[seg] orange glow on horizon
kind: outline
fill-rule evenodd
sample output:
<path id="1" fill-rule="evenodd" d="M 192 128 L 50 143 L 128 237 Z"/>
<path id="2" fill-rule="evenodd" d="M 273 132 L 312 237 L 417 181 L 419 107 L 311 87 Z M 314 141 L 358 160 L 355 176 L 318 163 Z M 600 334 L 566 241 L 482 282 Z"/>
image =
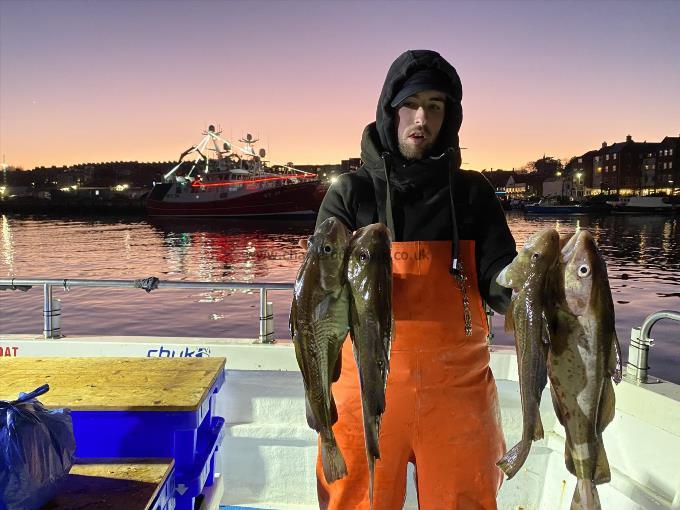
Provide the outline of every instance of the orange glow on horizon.
<path id="1" fill-rule="evenodd" d="M 611 9 L 608 3 L 533 2 L 528 1 L 369 3 L 285 1 L 175 2 L 133 2 L 65 0 L 61 2 L 0 2 L 0 157 L 12 167 L 61 166 L 114 161 L 175 162 L 186 148 L 199 141 L 208 124 L 221 125 L 225 139 L 234 142 L 249 132 L 259 139 L 258 148 L 265 148 L 271 164 L 323 165 L 359 156 L 363 128 L 375 119 L 376 105 L 388 67 L 397 56 L 408 48 L 431 48 L 441 53 L 457 70 L 462 80 L 464 118 L 460 134 L 464 169 L 515 169 L 546 155 L 564 160 L 632 136 L 635 141 L 661 141 L 665 136 L 678 136 L 680 68 L 675 64 L 680 34 L 670 22 L 680 18 L 680 2 L 624 2 Z"/>

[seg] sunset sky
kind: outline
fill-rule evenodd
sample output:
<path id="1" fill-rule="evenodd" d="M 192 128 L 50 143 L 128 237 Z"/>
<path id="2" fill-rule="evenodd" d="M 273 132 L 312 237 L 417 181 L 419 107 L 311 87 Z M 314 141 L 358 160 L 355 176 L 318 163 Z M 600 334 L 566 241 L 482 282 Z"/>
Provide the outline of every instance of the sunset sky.
<path id="1" fill-rule="evenodd" d="M 25 167 L 109 161 L 170 161 L 201 138 L 201 132 L 211 123 L 222 127 L 224 137 L 234 141 L 249 132 L 258 138 L 274 163 L 321 164 L 358 156 L 361 130 L 375 118 L 375 106 L 388 66 L 403 50 L 418 48 L 436 49 L 455 66 L 462 78 L 464 119 L 461 134 L 464 168 L 516 168 L 545 154 L 564 159 L 632 135 L 635 141 L 657 141 L 680 133 L 680 1 L 625 2 L 493 2 L 263 1 L 32 1 L 0 0 L 0 152 L 7 164 Z"/>

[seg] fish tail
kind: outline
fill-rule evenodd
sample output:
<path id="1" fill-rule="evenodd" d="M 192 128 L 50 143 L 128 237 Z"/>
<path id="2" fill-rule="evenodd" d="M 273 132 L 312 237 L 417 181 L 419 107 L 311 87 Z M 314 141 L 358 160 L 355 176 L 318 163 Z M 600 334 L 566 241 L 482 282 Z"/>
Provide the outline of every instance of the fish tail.
<path id="1" fill-rule="evenodd" d="M 333 437 L 325 438 L 322 435 L 321 444 L 321 448 L 322 464 L 326 480 L 329 484 L 347 475 L 347 468 L 341 452 L 334 438 Z"/>
<path id="2" fill-rule="evenodd" d="M 601 436 L 597 442 L 597 449 L 595 467 L 595 471 L 593 479 L 595 484 L 600 484 L 609 482 L 611 479 L 611 472 L 603 442 Z"/>
<path id="3" fill-rule="evenodd" d="M 542 423 L 541 417 L 539 412 L 537 409 L 536 413 L 536 417 L 534 421 L 534 427 L 532 439 L 534 441 L 540 440 L 544 438 L 544 429 Z"/>
<path id="4" fill-rule="evenodd" d="M 589 480 L 577 479 L 577 482 L 571 504 L 570 510 L 601 510 L 601 506 L 597 489 L 595 483 Z"/>
<path id="5" fill-rule="evenodd" d="M 516 474 L 525 462 L 528 456 L 531 442 L 522 440 L 518 443 L 501 458 L 496 464 L 507 476 L 509 480 Z"/>

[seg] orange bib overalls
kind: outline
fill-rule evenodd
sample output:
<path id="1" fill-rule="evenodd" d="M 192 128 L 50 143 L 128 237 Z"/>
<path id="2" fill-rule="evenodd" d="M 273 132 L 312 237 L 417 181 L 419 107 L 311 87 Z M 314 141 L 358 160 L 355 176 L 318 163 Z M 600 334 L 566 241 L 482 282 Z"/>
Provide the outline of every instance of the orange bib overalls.
<path id="1" fill-rule="evenodd" d="M 463 298 L 457 281 L 448 271 L 451 252 L 451 241 L 392 242 L 393 278 L 393 308 L 395 328 L 387 387 L 386 408 L 382 421 L 379 440 L 381 459 L 375 462 L 374 510 L 401 510 L 405 499 L 407 462 L 415 463 L 419 509 L 424 510 L 496 510 L 496 493 L 502 481 L 502 474 L 495 464 L 505 452 L 496 387 L 489 365 L 486 318 L 477 285 L 474 241 L 460 241 L 460 256 L 466 276 L 472 331 L 471 337 L 465 335 Z M 338 409 L 339 418 L 333 429 L 347 465 L 349 475 L 330 485 L 326 483 L 319 458 L 317 465 L 318 496 L 321 510 L 369 509 L 368 479 L 358 375 L 349 338 L 342 350 L 342 374 L 332 389 Z"/>

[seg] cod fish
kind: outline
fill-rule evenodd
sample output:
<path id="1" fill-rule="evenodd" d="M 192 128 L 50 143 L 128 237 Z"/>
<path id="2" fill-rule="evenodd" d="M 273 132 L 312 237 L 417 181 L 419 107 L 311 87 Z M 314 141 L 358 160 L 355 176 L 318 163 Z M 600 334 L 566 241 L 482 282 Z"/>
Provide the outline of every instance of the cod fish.
<path id="1" fill-rule="evenodd" d="M 510 479 L 517 473 L 528 457 L 532 442 L 543 438 L 544 432 L 539 410 L 541 395 L 547 382 L 547 360 L 549 339 L 548 314 L 552 283 L 558 272 L 560 260 L 560 245 L 559 234 L 553 229 L 546 229 L 533 234 L 512 262 L 497 276 L 497 283 L 502 286 L 513 289 L 513 297 L 505 318 L 505 330 L 514 332 L 517 355 L 523 422 L 522 439 L 496 463 Z"/>
<path id="2" fill-rule="evenodd" d="M 379 443 L 380 418 L 385 410 L 385 396 L 393 331 L 392 304 L 392 273 L 390 232 L 383 224 L 375 223 L 357 230 L 351 238 L 347 263 L 347 277 L 350 288 L 350 330 L 355 358 L 359 371 L 366 453 L 369 469 L 369 494 L 371 507 L 373 503 L 373 487 L 375 460 L 380 458 Z"/>
<path id="3" fill-rule="evenodd" d="M 326 481 L 331 483 L 347 474 L 347 467 L 331 427 L 337 420 L 337 410 L 331 391 L 331 383 L 339 377 L 341 366 L 340 350 L 349 330 L 349 288 L 346 281 L 345 260 L 350 234 L 346 227 L 335 217 L 330 217 L 320 224 L 309 241 L 307 252 L 296 278 L 289 325 L 298 364 L 302 374 L 306 397 L 306 413 L 308 425 L 320 434 L 322 463 Z"/>
<path id="4" fill-rule="evenodd" d="M 610 470 L 602 439 L 603 430 L 614 419 L 615 397 L 612 381 L 620 382 L 620 349 L 614 326 L 614 308 L 605 264 L 589 231 L 580 230 L 562 248 L 562 283 L 563 295 L 559 297 L 548 362 L 552 399 L 556 414 L 566 431 L 565 460 L 567 469 L 578 478 L 570 509 L 600 509 L 600 504 L 596 485 L 610 481 Z"/>

